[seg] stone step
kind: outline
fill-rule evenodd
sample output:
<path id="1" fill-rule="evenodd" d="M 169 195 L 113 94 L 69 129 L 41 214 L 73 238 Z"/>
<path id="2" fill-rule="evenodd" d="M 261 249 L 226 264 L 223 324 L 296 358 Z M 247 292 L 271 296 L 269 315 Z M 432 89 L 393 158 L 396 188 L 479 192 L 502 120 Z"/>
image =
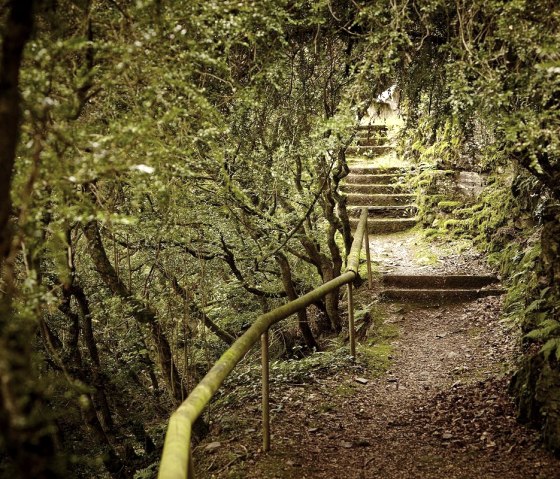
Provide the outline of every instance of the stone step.
<path id="1" fill-rule="evenodd" d="M 397 174 L 356 174 L 352 172 L 344 179 L 344 183 L 351 184 L 387 184 L 396 183 L 401 177 Z"/>
<path id="2" fill-rule="evenodd" d="M 404 175 L 404 169 L 397 167 L 384 167 L 386 168 L 371 166 L 361 166 L 350 164 L 349 169 L 351 174 L 358 174 L 362 175 L 366 174 L 371 175 L 387 174 L 394 175 Z"/>
<path id="3" fill-rule="evenodd" d="M 358 131 L 380 131 L 387 132 L 388 129 L 386 125 L 379 125 L 373 124 L 371 125 L 359 125 L 357 128 Z"/>
<path id="4" fill-rule="evenodd" d="M 368 219 L 368 232 L 372 234 L 386 234 L 404 231 L 411 228 L 416 225 L 416 218 L 387 218 L 385 219 Z M 352 229 L 355 230 L 359 221 L 359 218 L 350 218 L 350 224 Z"/>
<path id="5" fill-rule="evenodd" d="M 410 218 L 414 217 L 417 211 L 416 205 L 410 204 L 405 205 L 400 205 L 396 206 L 392 205 L 376 206 L 365 206 L 368 210 L 368 218 Z M 364 206 L 351 206 L 347 208 L 347 210 L 350 217 L 359 217 Z"/>
<path id="6" fill-rule="evenodd" d="M 365 146 L 391 146 L 391 143 L 388 137 L 384 136 L 365 134 L 360 134 L 355 136 L 352 145 Z"/>
<path id="7" fill-rule="evenodd" d="M 369 184 L 341 184 L 341 191 L 346 194 L 350 193 L 371 194 L 391 194 L 398 193 L 403 191 L 404 187 L 398 184 L 385 185 Z"/>
<path id="8" fill-rule="evenodd" d="M 378 146 L 359 146 L 353 145 L 355 146 L 349 146 L 346 151 L 347 155 L 360 154 L 365 154 L 380 155 L 390 151 L 394 148 L 388 145 Z"/>
<path id="9" fill-rule="evenodd" d="M 498 282 L 498 278 L 493 275 L 399 275 L 387 274 L 383 276 L 381 281 L 384 287 L 401 289 L 405 288 L 414 289 L 448 289 L 452 288 L 461 289 L 478 289 L 483 288 Z"/>
<path id="10" fill-rule="evenodd" d="M 377 138 L 371 137 L 365 136 L 367 137 L 357 137 L 355 146 L 364 147 L 388 146 L 387 143 L 388 139 L 386 138 Z"/>
<path id="11" fill-rule="evenodd" d="M 415 199 L 415 195 L 405 194 L 365 194 L 351 193 L 347 195 L 347 206 L 375 206 L 398 205 L 404 205 L 413 203 Z"/>
<path id="12" fill-rule="evenodd" d="M 438 301 L 442 302 L 463 301 L 472 300 L 488 296 L 495 296 L 504 294 L 504 290 L 497 288 L 489 288 L 487 289 L 386 289 L 380 292 L 380 299 L 386 301 L 395 301 L 404 302 L 408 301 L 415 302 L 431 302 Z"/>
<path id="13" fill-rule="evenodd" d="M 355 135 L 355 138 L 388 138 L 387 132 L 382 130 L 358 130 Z"/>

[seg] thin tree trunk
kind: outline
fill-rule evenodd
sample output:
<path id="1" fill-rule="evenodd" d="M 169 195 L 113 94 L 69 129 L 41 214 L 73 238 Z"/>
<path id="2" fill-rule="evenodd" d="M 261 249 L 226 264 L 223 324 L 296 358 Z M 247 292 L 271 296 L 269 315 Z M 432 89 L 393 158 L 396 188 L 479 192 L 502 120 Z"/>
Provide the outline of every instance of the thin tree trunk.
<path id="1" fill-rule="evenodd" d="M 92 396 L 94 406 L 100 413 L 104 427 L 111 431 L 114 427 L 114 423 L 107 396 L 105 389 L 105 383 L 96 342 L 94 336 L 89 302 L 82 287 L 77 284 L 73 284 L 70 289 L 71 294 L 76 298 L 80 309 L 81 327 L 83 338 L 91 360 L 92 365 L 91 369 L 92 375 L 92 380 L 95 391 Z"/>
<path id="2" fill-rule="evenodd" d="M 147 324 L 158 353 L 158 363 L 172 395 L 179 402 L 188 394 L 183 385 L 180 376 L 173 359 L 170 345 L 153 310 L 136 299 L 117 275 L 115 270 L 109 260 L 103 245 L 97 221 L 92 221 L 83 228 L 88 241 L 89 251 L 95 267 L 101 278 L 113 294 L 120 297 L 132 306 L 132 315 L 140 324 Z"/>
<path id="3" fill-rule="evenodd" d="M 339 227 L 343 236 L 345 248 L 345 255 L 348 256 L 350 252 L 353 239 L 347 208 L 347 197 L 339 193 L 340 182 L 348 175 L 350 171 L 346 161 L 345 150 L 341 148 L 338 153 L 338 159 L 337 166 L 333 172 L 333 180 L 334 184 L 331 189 L 333 197 L 336 203 L 336 209 L 340 223 Z"/>
<path id="4" fill-rule="evenodd" d="M 231 345 L 237 338 L 230 332 L 221 328 L 208 317 L 205 312 L 200 309 L 196 304 L 189 300 L 187 292 L 184 287 L 181 286 L 175 276 L 167 272 L 162 270 L 164 276 L 170 280 L 174 291 L 188 303 L 188 307 L 195 316 L 199 317 L 203 324 L 215 334 L 220 339 L 228 345 Z"/>
<path id="5" fill-rule="evenodd" d="M 328 274 L 334 278 L 340 275 L 342 268 L 343 262 L 338 245 L 336 244 L 335 237 L 337 230 L 342 227 L 340 221 L 334 213 L 336 204 L 332 194 L 331 185 L 329 184 L 329 189 L 326 190 L 324 194 L 323 208 L 325 217 L 329 221 L 329 226 L 327 236 L 327 243 L 331 259 L 327 264 L 326 256 L 323 258 L 324 268 L 330 270 Z M 339 292 L 336 291 L 331 294 L 327 295 L 326 300 L 327 307 L 329 312 L 329 316 L 333 322 L 333 326 L 337 332 L 341 330 L 341 325 L 339 313 Z"/>
<path id="6" fill-rule="evenodd" d="M 301 236 L 300 241 L 308 255 L 319 270 L 322 280 L 325 283 L 335 278 L 335 273 L 332 262 L 329 259 L 325 254 L 320 252 L 316 244 L 307 236 Z M 341 331 L 341 324 L 338 305 L 339 303 L 339 287 L 325 296 L 325 306 L 327 315 L 329 319 L 332 331 L 339 332 Z"/>
<path id="7" fill-rule="evenodd" d="M 277 253 L 275 256 L 281 270 L 284 288 L 290 301 L 296 300 L 298 296 L 293 283 L 291 269 L 288 261 L 285 255 L 281 253 Z M 303 309 L 297 312 L 299 328 L 306 344 L 309 348 L 318 350 L 319 348 L 309 325 L 307 313 L 305 309 Z"/>
<path id="8" fill-rule="evenodd" d="M 100 421 L 94 403 L 90 394 L 85 394 L 79 404 L 83 421 L 97 443 L 105 453 L 104 462 L 106 469 L 110 472 L 113 477 L 127 477 L 125 467 L 121 459 L 115 450 Z M 52 362 L 57 369 L 63 371 L 68 380 L 72 383 L 76 378 L 86 386 L 90 386 L 88 378 L 89 375 L 80 358 L 78 362 L 65 363 L 64 346 L 61 340 L 45 321 L 41 319 L 40 324 L 40 330 L 44 345 L 46 350 L 52 358 Z M 68 316 L 63 306 L 62 311 Z"/>

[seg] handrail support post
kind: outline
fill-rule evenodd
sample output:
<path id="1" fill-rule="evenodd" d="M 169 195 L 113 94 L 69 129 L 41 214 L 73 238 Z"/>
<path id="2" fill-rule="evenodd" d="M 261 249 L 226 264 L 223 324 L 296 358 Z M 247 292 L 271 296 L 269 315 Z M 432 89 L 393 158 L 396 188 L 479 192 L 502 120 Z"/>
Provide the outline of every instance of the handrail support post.
<path id="1" fill-rule="evenodd" d="M 270 449 L 270 421 L 269 388 L 269 333 L 268 329 L 261 335 L 261 358 L 262 380 L 262 423 L 263 445 L 263 452 L 268 452 Z"/>
<path id="2" fill-rule="evenodd" d="M 348 303 L 348 312 L 349 330 L 349 334 L 350 352 L 353 359 L 357 358 L 356 357 L 356 340 L 355 335 L 354 312 L 353 285 L 352 282 L 347 283 Z"/>
<path id="3" fill-rule="evenodd" d="M 368 278 L 368 285 L 369 289 L 373 289 L 373 281 L 371 264 L 370 247 L 369 241 L 368 222 L 366 217 L 364 236 L 366 255 L 367 270 Z"/>
<path id="4" fill-rule="evenodd" d="M 195 477 L 194 464 L 192 454 L 192 446 L 189 450 L 189 458 L 187 470 L 187 479 L 194 479 Z"/>

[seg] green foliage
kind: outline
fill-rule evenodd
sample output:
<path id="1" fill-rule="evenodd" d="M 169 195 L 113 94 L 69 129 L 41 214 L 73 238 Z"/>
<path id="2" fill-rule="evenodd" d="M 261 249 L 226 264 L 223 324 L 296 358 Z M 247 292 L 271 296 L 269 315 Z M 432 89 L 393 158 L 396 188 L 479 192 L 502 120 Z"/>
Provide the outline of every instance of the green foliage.
<path id="1" fill-rule="evenodd" d="M 541 349 L 541 351 L 546 359 L 548 360 L 550 356 L 554 353 L 556 361 L 560 361 L 560 338 L 556 337 L 547 340 Z"/>
<path id="2" fill-rule="evenodd" d="M 416 186 L 426 191 L 418 211 L 432 234 L 463 234 L 487 248 L 511 283 L 507 312 L 521 316 L 528 338 L 545 342 L 544 352 L 559 354 L 554 330 L 548 322 L 556 292 L 545 295 L 548 267 L 542 259 L 543 246 L 531 232 L 560 194 L 557 180 L 560 147 L 557 93 L 560 87 L 558 40 L 559 11 L 553 1 L 475 1 L 465 5 L 435 0 L 408 4 L 396 10 L 392 2 L 273 1 L 108 2 L 63 0 L 38 6 L 35 35 L 27 47 L 21 74 L 23 121 L 13 186 L 16 238 L 17 313 L 31 324 L 27 337 L 44 336 L 34 347 L 43 373 L 58 377 L 54 402 L 62 427 L 87 436 L 92 445 L 76 451 L 102 457 L 111 445 L 81 420 L 79 395 L 63 396 L 79 380 L 89 392 L 105 391 L 122 441 L 113 452 L 129 447 L 140 452 L 132 469 L 144 470 L 151 459 L 130 422 L 156 423 L 162 419 L 161 406 L 172 409 L 174 391 L 161 367 L 161 338 L 166 339 L 180 384 L 191 387 L 225 346 L 203 324 L 205 317 L 236 334 L 259 313 L 282 302 L 285 287 L 275 255 L 286 254 L 297 295 L 338 273 L 343 264 L 339 185 L 347 167 L 344 152 L 352 137 L 354 124 L 380 92 L 397 82 L 408 127 L 400 140 L 399 152 L 418 167 Z M 459 208 L 454 200 L 433 190 L 446 181 L 450 169 L 467 168 L 492 172 L 494 183 L 477 204 Z M 328 363 L 346 365 L 347 357 L 337 348 L 320 356 L 273 365 L 285 380 L 303 381 L 307 373 Z M 114 276 L 103 271 L 84 230 L 93 224 L 99 229 L 103 251 Z M 386 347 L 377 345 L 370 358 L 385 365 Z M 93 461 L 87 474 L 102 475 L 101 463 Z M 515 162 L 531 174 L 523 176 L 509 166 Z M 512 185 L 501 182 L 509 174 L 520 179 Z M 153 323 L 137 321 L 148 310 Z M 87 301 L 81 304 L 75 290 L 81 288 Z M 83 335 L 91 318 L 91 339 Z M 122 396 L 136 406 L 123 405 Z"/>
<path id="3" fill-rule="evenodd" d="M 545 320 L 540 323 L 538 329 L 534 329 L 525 336 L 532 339 L 547 340 L 552 334 L 558 332 L 560 329 L 560 322 L 552 319 L 548 320 Z M 525 312 L 529 312 L 529 308 L 527 308 Z M 547 347 L 548 349 L 548 342 Z"/>

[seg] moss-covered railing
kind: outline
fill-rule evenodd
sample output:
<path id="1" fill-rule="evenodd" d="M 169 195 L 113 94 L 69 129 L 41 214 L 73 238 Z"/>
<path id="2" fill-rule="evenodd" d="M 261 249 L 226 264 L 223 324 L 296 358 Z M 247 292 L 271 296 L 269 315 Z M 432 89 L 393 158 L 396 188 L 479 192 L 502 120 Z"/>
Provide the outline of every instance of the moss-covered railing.
<path id="1" fill-rule="evenodd" d="M 226 378 L 237 364 L 260 339 L 262 348 L 263 451 L 267 451 L 270 447 L 269 408 L 268 393 L 269 389 L 268 374 L 268 330 L 274 324 L 300 311 L 343 285 L 348 285 L 349 340 L 351 355 L 355 358 L 355 331 L 354 327 L 353 282 L 358 276 L 359 259 L 363 240 L 366 247 L 366 257 L 369 286 L 372 280 L 371 273 L 367 219 L 368 213 L 367 208 L 363 208 L 348 258 L 345 272 L 339 276 L 297 299 L 272 310 L 258 317 L 249 329 L 240 337 L 233 344 L 221 357 L 173 414 L 169 420 L 159 472 L 158 479 L 194 479 L 194 469 L 191 454 L 191 438 L 192 426 Z"/>

